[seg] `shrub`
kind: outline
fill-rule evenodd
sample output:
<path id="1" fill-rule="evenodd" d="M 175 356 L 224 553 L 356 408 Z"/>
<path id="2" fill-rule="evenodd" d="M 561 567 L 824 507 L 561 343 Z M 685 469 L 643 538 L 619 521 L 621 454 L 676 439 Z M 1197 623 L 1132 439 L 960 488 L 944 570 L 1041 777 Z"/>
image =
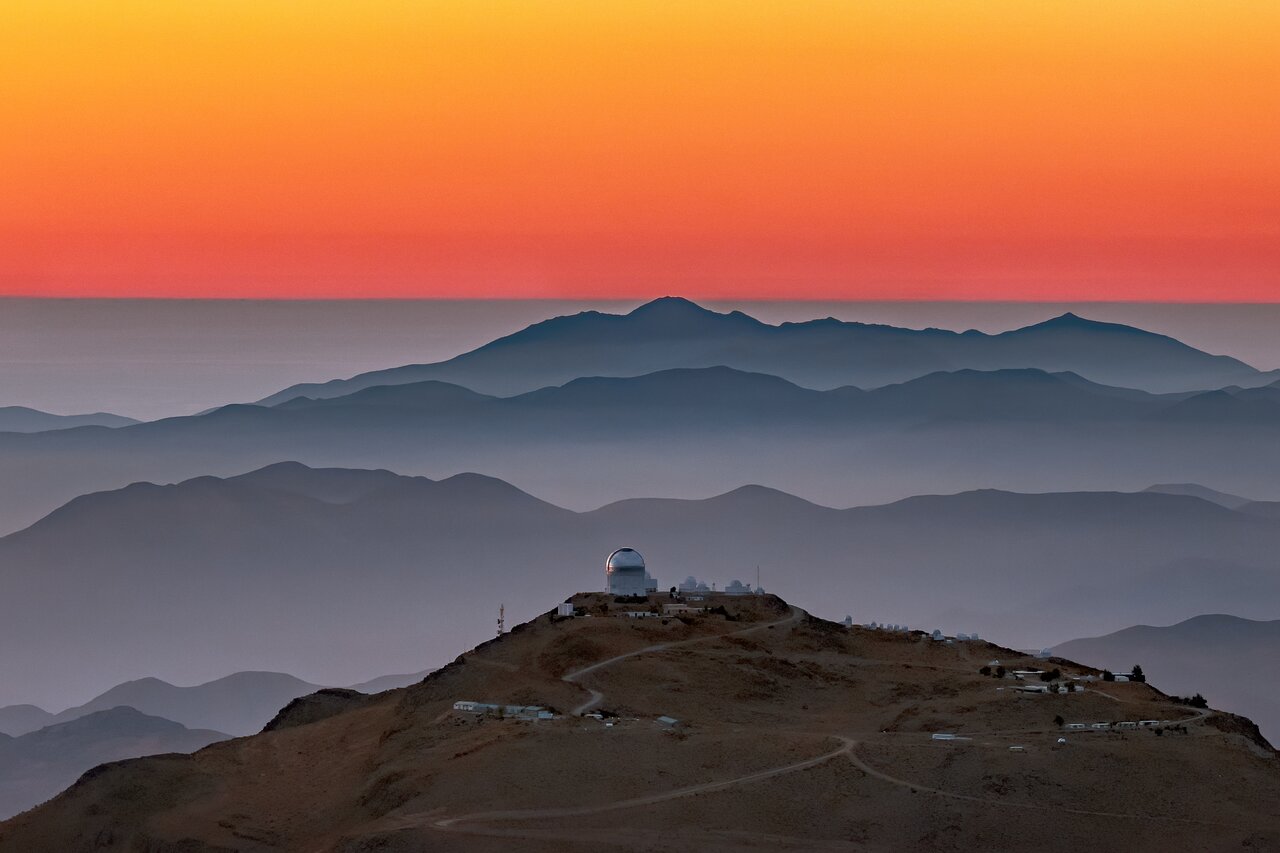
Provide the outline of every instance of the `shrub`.
<path id="1" fill-rule="evenodd" d="M 1201 709 L 1208 708 L 1207 699 L 1198 693 L 1191 697 L 1183 697 L 1173 696 L 1169 697 L 1173 702 Z"/>
<path id="2" fill-rule="evenodd" d="M 992 671 L 990 666 L 984 664 L 979 671 L 980 675 L 985 676 L 990 676 Z"/>
<path id="3" fill-rule="evenodd" d="M 1102 677 L 1103 681 L 1110 682 L 1115 682 L 1115 676 L 1112 672 L 1108 670 L 1104 670 Z"/>

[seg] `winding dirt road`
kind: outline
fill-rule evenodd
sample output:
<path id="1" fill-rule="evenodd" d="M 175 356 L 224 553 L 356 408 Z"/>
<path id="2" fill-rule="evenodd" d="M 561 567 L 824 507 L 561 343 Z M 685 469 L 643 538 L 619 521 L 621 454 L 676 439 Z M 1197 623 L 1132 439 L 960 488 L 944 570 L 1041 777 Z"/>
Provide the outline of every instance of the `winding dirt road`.
<path id="1" fill-rule="evenodd" d="M 612 665 L 629 658 L 693 644 L 742 635 L 798 622 L 807 613 L 799 608 L 791 607 L 789 615 L 784 619 L 759 625 L 755 625 L 733 632 L 653 645 L 622 654 L 590 665 L 562 676 L 561 680 L 584 689 L 590 694 L 587 700 L 570 711 L 570 716 L 582 716 L 603 701 L 604 695 L 599 691 L 578 682 L 581 677 Z"/>
<path id="2" fill-rule="evenodd" d="M 954 792 L 921 784 L 889 774 L 871 765 L 858 754 L 859 741 L 852 737 L 826 732 L 814 736 L 837 740 L 838 748 L 810 758 L 728 779 L 708 782 L 659 793 L 629 798 L 596 805 L 483 811 L 449 817 L 439 817 L 439 811 L 402 816 L 396 823 L 400 828 L 421 827 L 440 831 L 489 836 L 521 837 L 521 829 L 486 826 L 495 823 L 578 817 L 647 806 L 761 781 L 815 767 L 844 755 L 855 768 L 869 777 L 916 792 L 988 806 L 1094 817 L 1229 827 L 1229 824 L 1168 816 L 1080 809 L 1054 805 L 1014 802 Z M 589 698 L 570 712 L 574 716 L 585 714 L 604 700 L 604 693 L 579 682 L 583 677 L 627 659 L 692 644 L 741 635 L 798 622 L 806 613 L 798 608 L 791 608 L 790 614 L 782 620 L 748 627 L 734 632 L 653 645 L 612 657 L 566 674 L 561 680 L 587 690 Z M 1199 721 L 1212 712 L 1207 710 L 1183 722 Z"/>
<path id="3" fill-rule="evenodd" d="M 441 829 L 450 829 L 462 823 L 477 823 L 585 816 L 616 810 L 645 806 L 759 781 L 810 768 L 851 752 L 856 742 L 840 736 L 831 736 L 840 741 L 841 747 L 824 754 L 786 765 L 767 769 L 731 779 L 709 782 L 656 794 L 620 800 L 598 805 L 539 809 L 489 811 L 436 820 L 432 825 Z"/>
<path id="4" fill-rule="evenodd" d="M 859 756 L 856 750 L 857 742 L 853 741 L 847 753 L 850 762 L 861 771 L 876 779 L 917 792 L 922 792 L 947 798 L 997 807 L 1061 813 L 1083 816 L 1155 821 L 1162 823 L 1178 823 L 1235 828 L 1230 824 L 1158 815 L 1088 810 L 1052 805 L 1013 802 L 958 793 L 928 786 L 890 775 L 872 766 Z"/>

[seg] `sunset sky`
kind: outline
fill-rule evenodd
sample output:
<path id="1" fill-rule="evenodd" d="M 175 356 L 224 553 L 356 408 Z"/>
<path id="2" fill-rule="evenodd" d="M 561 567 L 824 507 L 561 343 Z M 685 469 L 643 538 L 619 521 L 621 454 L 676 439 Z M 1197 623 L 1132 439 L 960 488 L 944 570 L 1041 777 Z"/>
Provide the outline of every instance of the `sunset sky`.
<path id="1" fill-rule="evenodd" d="M 0 43 L 0 293 L 31 295 L 333 297 L 639 297 L 669 293 L 705 298 L 1280 300 L 1280 4 L 1271 0 L 680 0 L 209 0 L 4 0 Z"/>

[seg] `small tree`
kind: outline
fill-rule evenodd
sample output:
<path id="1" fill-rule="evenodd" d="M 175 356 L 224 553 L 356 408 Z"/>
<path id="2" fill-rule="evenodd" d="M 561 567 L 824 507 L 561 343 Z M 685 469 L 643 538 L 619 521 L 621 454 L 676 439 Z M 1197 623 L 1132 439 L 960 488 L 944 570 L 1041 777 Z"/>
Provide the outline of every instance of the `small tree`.
<path id="1" fill-rule="evenodd" d="M 1005 677 L 1006 672 L 1005 668 L 1001 665 L 996 667 L 995 673 L 995 677 L 1001 679 Z"/>
<path id="2" fill-rule="evenodd" d="M 1134 665 L 1132 669 L 1131 680 L 1138 682 L 1146 682 L 1145 675 L 1140 665 Z"/>
<path id="3" fill-rule="evenodd" d="M 1112 672 L 1108 670 L 1104 670 L 1102 676 L 1103 681 L 1110 682 L 1115 682 L 1115 676 Z"/>
<path id="4" fill-rule="evenodd" d="M 1064 726 L 1065 722 L 1064 718 L 1060 715 L 1056 715 L 1053 721 L 1055 726 L 1059 727 Z"/>
<path id="5" fill-rule="evenodd" d="M 991 668 L 989 665 L 985 665 L 980 668 L 979 673 L 983 676 L 991 676 Z"/>
<path id="6" fill-rule="evenodd" d="M 1207 699 L 1197 692 L 1188 702 L 1189 705 L 1196 708 L 1203 709 L 1208 707 Z"/>

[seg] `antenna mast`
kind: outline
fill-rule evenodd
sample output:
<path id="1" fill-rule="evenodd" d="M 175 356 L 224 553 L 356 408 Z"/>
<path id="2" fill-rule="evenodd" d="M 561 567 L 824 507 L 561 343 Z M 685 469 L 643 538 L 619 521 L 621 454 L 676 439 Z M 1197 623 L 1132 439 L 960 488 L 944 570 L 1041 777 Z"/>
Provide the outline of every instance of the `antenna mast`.
<path id="1" fill-rule="evenodd" d="M 501 636 L 504 632 L 505 628 L 505 621 L 504 617 L 505 609 L 505 605 L 501 604 L 499 609 L 497 621 L 497 636 Z"/>

